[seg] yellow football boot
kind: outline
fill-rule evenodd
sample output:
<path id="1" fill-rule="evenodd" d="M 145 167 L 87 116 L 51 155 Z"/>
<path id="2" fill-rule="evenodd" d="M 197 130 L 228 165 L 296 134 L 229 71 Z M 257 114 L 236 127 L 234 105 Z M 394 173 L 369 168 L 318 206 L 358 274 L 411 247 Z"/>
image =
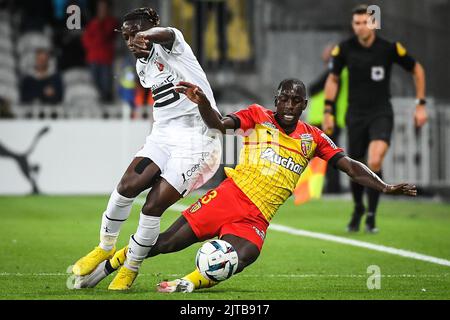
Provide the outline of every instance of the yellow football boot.
<path id="1" fill-rule="evenodd" d="M 103 261 L 109 259 L 114 255 L 116 249 L 114 246 L 110 251 L 106 251 L 101 248 L 97 246 L 89 253 L 85 256 L 81 258 L 77 261 L 73 267 L 72 271 L 75 275 L 79 276 L 83 276 L 89 274 Z"/>
<path id="2" fill-rule="evenodd" d="M 117 251 L 114 255 L 109 261 L 112 268 L 116 270 L 123 265 L 126 259 L 126 253 L 128 249 L 128 246 L 125 246 L 125 247 Z"/>
<path id="3" fill-rule="evenodd" d="M 110 290 L 115 290 L 119 291 L 126 290 L 130 289 L 132 285 L 138 274 L 138 272 L 137 271 L 133 271 L 124 266 L 122 266 L 116 276 L 110 284 L 108 288 Z"/>

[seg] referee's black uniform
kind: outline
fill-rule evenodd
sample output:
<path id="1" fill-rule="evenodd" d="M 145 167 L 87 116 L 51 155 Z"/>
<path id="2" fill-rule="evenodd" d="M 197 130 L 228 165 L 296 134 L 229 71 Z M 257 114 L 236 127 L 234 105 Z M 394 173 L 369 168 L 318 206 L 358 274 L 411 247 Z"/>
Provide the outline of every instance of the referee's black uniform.
<path id="1" fill-rule="evenodd" d="M 359 160 L 364 160 L 370 142 L 374 140 L 385 140 L 389 145 L 393 126 L 393 111 L 390 99 L 390 77 L 393 63 L 397 63 L 406 70 L 412 72 L 416 62 L 407 52 L 405 48 L 398 42 L 392 43 L 376 35 L 374 42 L 370 47 L 365 47 L 360 44 L 356 36 L 342 42 L 333 49 L 330 65 L 330 72 L 339 76 L 344 66 L 348 66 L 349 76 L 349 90 L 348 107 L 346 115 L 346 124 L 348 136 L 348 153 L 350 157 Z M 368 188 L 369 202 L 367 225 L 375 224 L 375 213 L 378 202 L 379 192 Z M 352 193 L 359 192 L 362 200 L 363 187 L 357 184 L 352 183 Z M 364 205 L 356 203 L 355 214 L 362 215 L 365 210 Z M 376 172 L 380 177 L 382 172 Z"/>

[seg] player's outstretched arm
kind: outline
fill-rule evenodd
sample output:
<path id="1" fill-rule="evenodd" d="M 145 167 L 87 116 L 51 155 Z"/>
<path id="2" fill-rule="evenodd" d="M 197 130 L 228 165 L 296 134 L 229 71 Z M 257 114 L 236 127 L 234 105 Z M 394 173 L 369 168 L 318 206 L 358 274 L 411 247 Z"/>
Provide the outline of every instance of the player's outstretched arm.
<path id="1" fill-rule="evenodd" d="M 384 193 L 386 194 L 416 196 L 417 192 L 416 186 L 406 183 L 395 185 L 391 185 L 387 184 L 382 180 L 364 164 L 360 162 L 345 156 L 337 161 L 336 165 L 338 169 L 344 172 L 355 182 L 367 187 L 369 187 Z"/>
<path id="2" fill-rule="evenodd" d="M 153 27 L 147 30 L 138 32 L 133 40 L 133 45 L 138 48 L 149 53 L 149 49 L 152 43 L 156 43 L 162 45 L 168 49 L 171 49 L 173 44 L 175 40 L 175 34 L 171 29 L 162 27 Z"/>
<path id="3" fill-rule="evenodd" d="M 211 106 L 210 102 L 207 97 L 204 93 L 201 88 L 191 83 L 182 81 L 177 86 L 175 90 L 179 93 L 185 94 L 191 101 L 197 104 L 201 115 L 206 125 L 210 128 L 218 130 L 224 134 L 227 129 L 234 129 L 235 125 L 234 121 L 228 117 L 221 117 Z"/>

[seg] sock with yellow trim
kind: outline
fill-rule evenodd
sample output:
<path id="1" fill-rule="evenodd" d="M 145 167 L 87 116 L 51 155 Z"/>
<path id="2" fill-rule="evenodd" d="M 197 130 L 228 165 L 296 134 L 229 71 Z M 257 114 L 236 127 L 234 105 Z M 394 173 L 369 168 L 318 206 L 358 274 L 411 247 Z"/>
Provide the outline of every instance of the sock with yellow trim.
<path id="1" fill-rule="evenodd" d="M 207 279 L 197 270 L 199 269 L 195 269 L 194 271 L 187 275 L 182 278 L 185 279 L 193 283 L 195 289 L 208 288 L 212 287 L 218 284 L 220 282 L 215 282 Z"/>

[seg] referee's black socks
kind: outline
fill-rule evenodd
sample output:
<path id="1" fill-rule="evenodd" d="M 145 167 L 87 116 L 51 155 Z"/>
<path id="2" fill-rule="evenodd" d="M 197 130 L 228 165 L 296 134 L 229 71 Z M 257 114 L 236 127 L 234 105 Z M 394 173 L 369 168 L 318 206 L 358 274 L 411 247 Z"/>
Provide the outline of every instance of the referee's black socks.
<path id="1" fill-rule="evenodd" d="M 350 186 L 355 206 L 355 214 L 361 216 L 364 214 L 363 196 L 364 192 L 364 186 L 361 185 L 352 181 L 351 180 L 350 185 Z"/>

